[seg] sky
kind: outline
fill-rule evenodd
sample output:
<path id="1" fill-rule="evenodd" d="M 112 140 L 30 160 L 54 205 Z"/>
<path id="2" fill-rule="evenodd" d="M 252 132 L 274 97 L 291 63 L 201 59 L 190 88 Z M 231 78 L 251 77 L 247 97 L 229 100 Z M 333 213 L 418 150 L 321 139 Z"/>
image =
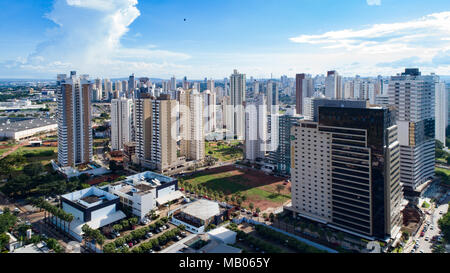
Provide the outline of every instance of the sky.
<path id="1" fill-rule="evenodd" d="M 283 75 L 293 77 L 296 73 L 325 74 L 329 70 L 336 70 L 344 76 L 386 76 L 398 74 L 406 67 L 419 67 L 424 74 L 450 75 L 450 0 L 350 0 L 343 1 L 327 0 L 55 0 L 24 0 L 18 1 L 0 0 L 0 78 L 54 78 L 59 74 L 75 70 L 80 74 L 88 74 L 92 77 L 126 77 L 131 74 L 156 78 L 169 78 L 174 75 L 178 78 L 186 76 L 190 79 L 222 79 L 229 76 L 235 69 L 255 78 L 277 78 Z"/>

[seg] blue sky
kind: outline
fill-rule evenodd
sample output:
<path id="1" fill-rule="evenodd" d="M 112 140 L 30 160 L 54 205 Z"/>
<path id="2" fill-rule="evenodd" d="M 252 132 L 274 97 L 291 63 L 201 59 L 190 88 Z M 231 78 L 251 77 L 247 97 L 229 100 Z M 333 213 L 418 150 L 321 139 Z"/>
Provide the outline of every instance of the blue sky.
<path id="1" fill-rule="evenodd" d="M 173 75 L 195 79 L 227 77 L 235 69 L 257 78 L 278 77 L 282 75 L 292 76 L 298 73 L 324 74 L 328 70 L 337 69 L 341 74 L 350 76 L 357 74 L 365 76 L 391 75 L 401 71 L 404 66 L 418 66 L 426 73 L 433 72 L 450 76 L 450 0 L 356 0 L 340 1 L 318 0 L 188 0 L 28 0 L 18 1 L 0 0 L 0 17 L 3 22 L 0 26 L 0 78 L 53 78 L 56 73 L 65 73 L 74 69 L 94 77 L 123 77 L 135 72 L 139 76 L 161 77 L 167 78 Z"/>

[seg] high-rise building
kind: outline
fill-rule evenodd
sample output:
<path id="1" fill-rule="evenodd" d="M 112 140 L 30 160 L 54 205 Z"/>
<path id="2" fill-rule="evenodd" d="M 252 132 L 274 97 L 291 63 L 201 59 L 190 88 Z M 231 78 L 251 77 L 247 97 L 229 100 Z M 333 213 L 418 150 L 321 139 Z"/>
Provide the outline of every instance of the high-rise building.
<path id="1" fill-rule="evenodd" d="M 121 92 L 123 92 L 126 96 L 127 98 L 132 98 L 130 97 L 129 97 L 128 90 L 128 81 L 124 80 L 122 82 L 122 88 Z"/>
<path id="2" fill-rule="evenodd" d="M 92 137 L 91 114 L 91 96 L 92 84 L 86 75 L 77 79 L 76 72 L 72 71 L 70 77 L 58 76 L 57 96 L 58 112 L 58 162 L 62 167 L 70 166 L 74 166 L 91 162 L 93 154 L 92 149 L 93 135 Z"/>
<path id="3" fill-rule="evenodd" d="M 230 92 L 231 104 L 234 108 L 233 128 L 233 132 L 237 139 L 243 139 L 244 135 L 245 127 L 245 112 L 244 105 L 245 101 L 246 85 L 246 74 L 239 74 L 237 70 L 234 70 L 234 73 L 230 77 Z"/>
<path id="4" fill-rule="evenodd" d="M 207 80 L 207 90 L 210 90 L 211 92 L 215 92 L 215 81 L 213 80 Z"/>
<path id="5" fill-rule="evenodd" d="M 135 74 L 133 72 L 133 74 L 129 76 L 128 85 L 128 92 L 130 95 L 133 91 L 134 92 L 137 87 L 137 86 L 135 78 Z"/>
<path id="6" fill-rule="evenodd" d="M 325 96 L 330 98 L 341 99 L 342 97 L 342 77 L 335 71 L 328 71 L 327 76 L 325 82 Z"/>
<path id="7" fill-rule="evenodd" d="M 314 86 L 313 81 L 309 75 L 303 74 L 297 74 L 296 77 L 296 108 L 297 114 L 303 114 L 303 111 L 304 99 L 312 96 L 314 92 Z"/>
<path id="8" fill-rule="evenodd" d="M 202 93 L 203 97 L 204 106 L 204 128 L 205 134 L 213 133 L 216 129 L 216 95 L 215 91 L 206 90 L 206 91 Z"/>
<path id="9" fill-rule="evenodd" d="M 390 109 L 377 107 L 371 108 L 320 107 L 318 122 L 303 120 L 293 126 L 291 131 L 293 138 L 291 143 L 292 163 L 291 175 L 292 187 L 292 211 L 296 215 L 325 224 L 337 230 L 343 231 L 370 240 L 387 240 L 395 237 L 399 234 L 402 223 L 402 210 L 404 205 L 401 185 L 399 181 L 399 154 L 398 127 L 395 123 L 395 117 Z"/>
<path id="10" fill-rule="evenodd" d="M 266 87 L 266 92 L 267 108 L 268 114 L 277 113 L 278 113 L 279 99 L 279 88 L 277 83 L 273 81 L 268 81 Z"/>
<path id="11" fill-rule="evenodd" d="M 173 76 L 170 81 L 170 91 L 176 91 L 177 89 L 176 79 L 175 76 Z"/>
<path id="12" fill-rule="evenodd" d="M 285 114 L 281 115 L 275 115 L 271 118 L 278 118 L 279 130 L 278 137 L 279 141 L 278 145 L 274 151 L 270 151 L 268 158 L 269 162 L 276 166 L 276 172 L 283 175 L 290 175 L 291 169 L 291 127 L 299 121 L 304 118 L 296 113 L 295 108 L 290 108 Z"/>
<path id="13" fill-rule="evenodd" d="M 329 107 L 334 107 L 357 108 L 364 108 L 368 106 L 368 102 L 366 101 L 351 99 L 341 100 L 337 99 L 333 99 L 321 97 L 313 97 L 306 100 L 309 105 L 305 105 L 306 110 L 304 114 L 305 118 L 307 118 L 317 122 L 319 117 L 319 111 L 320 107 L 328 106 Z"/>
<path id="14" fill-rule="evenodd" d="M 137 142 L 136 153 L 139 164 L 163 172 L 167 171 L 177 163 L 178 159 L 177 155 L 176 130 L 176 115 L 174 115 L 177 102 L 174 100 L 170 100 L 170 96 L 164 95 L 157 99 L 150 97 L 149 94 L 142 94 L 135 101 L 136 144 Z"/>
<path id="15" fill-rule="evenodd" d="M 407 69 L 400 75 L 391 77 L 389 85 L 389 104 L 396 108 L 401 157 L 400 172 L 401 181 L 405 190 L 407 190 L 407 195 L 411 195 L 411 190 L 416 191 L 422 191 L 420 186 L 428 181 L 434 176 L 435 154 L 435 99 L 436 87 L 440 78 L 434 75 L 426 76 L 422 76 L 418 69 Z"/>
<path id="16" fill-rule="evenodd" d="M 446 129 L 448 122 L 448 94 L 445 83 L 441 82 L 436 85 L 436 103 L 435 110 L 436 108 L 435 117 L 436 118 L 435 131 L 436 139 L 443 143 L 444 147 L 446 144 Z"/>
<path id="17" fill-rule="evenodd" d="M 119 99 L 113 99 L 111 102 L 111 142 L 112 150 L 123 150 L 123 144 L 132 141 L 133 110 L 133 99 L 128 99 L 123 98 Z"/>
<path id="18" fill-rule="evenodd" d="M 181 153 L 186 159 L 196 161 L 203 160 L 205 156 L 203 120 L 203 97 L 197 89 L 184 90 L 180 95 L 180 133 L 181 141 L 180 145 Z"/>
<path id="19" fill-rule="evenodd" d="M 266 98 L 262 93 L 256 98 L 246 101 L 245 122 L 245 159 L 254 162 L 258 159 L 264 159 L 266 155 L 267 149 L 267 131 L 267 119 L 268 115 Z"/>

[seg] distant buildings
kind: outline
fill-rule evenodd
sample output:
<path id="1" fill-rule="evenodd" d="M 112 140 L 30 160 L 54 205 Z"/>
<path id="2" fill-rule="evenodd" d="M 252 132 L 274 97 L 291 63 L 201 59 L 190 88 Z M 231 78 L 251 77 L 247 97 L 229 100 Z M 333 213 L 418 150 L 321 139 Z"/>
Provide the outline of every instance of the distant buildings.
<path id="1" fill-rule="evenodd" d="M 113 99 L 111 102 L 111 142 L 112 150 L 123 150 L 123 144 L 132 140 L 133 108 L 133 103 L 132 99 L 127 99 L 124 98 L 120 99 Z"/>
<path id="2" fill-rule="evenodd" d="M 203 121 L 204 126 L 204 130 L 205 134 L 208 134 L 213 132 L 216 131 L 216 126 L 217 122 L 216 115 L 217 114 L 216 103 L 217 98 L 216 97 L 216 93 L 213 88 L 212 90 L 208 89 L 202 93 L 203 97 L 204 106 L 204 123 Z M 212 81 L 212 85 L 214 85 L 214 81 Z M 210 82 L 209 80 L 208 83 Z"/>
<path id="3" fill-rule="evenodd" d="M 391 77 L 389 85 L 389 104 L 396 108 L 396 116 L 398 127 L 401 159 L 400 170 L 401 181 L 406 190 L 420 191 L 419 187 L 429 180 L 434 176 L 435 154 L 435 103 L 436 89 L 439 79 L 436 75 L 422 76 L 418 69 L 406 69 L 403 74 Z"/>
<path id="4" fill-rule="evenodd" d="M 91 93 L 92 85 L 87 76 L 77 77 L 75 72 L 71 72 L 71 76 L 61 75 L 58 76 L 57 100 L 58 106 L 58 161 L 61 166 L 73 166 L 81 164 L 88 163 L 92 160 L 93 153 L 92 148 L 92 138 Z"/>
<path id="5" fill-rule="evenodd" d="M 18 141 L 24 139 L 29 138 L 37 134 L 45 133 L 56 132 L 58 128 L 58 121 L 54 119 L 38 118 L 0 118 L 0 138 L 11 139 Z"/>
<path id="6" fill-rule="evenodd" d="M 387 108 L 358 108 L 320 107 L 318 122 L 307 120 L 301 121 L 292 128 L 293 166 L 291 170 L 292 192 L 292 211 L 296 215 L 331 226 L 336 229 L 371 240 L 377 239 L 386 241 L 397 236 L 402 225 L 402 187 L 400 183 L 399 168 L 400 161 L 398 136 L 398 127 L 395 123 L 395 115 Z"/>
<path id="7" fill-rule="evenodd" d="M 448 90 L 446 90 L 446 86 L 444 82 L 440 82 L 436 84 L 436 96 L 435 115 L 436 123 L 435 134 L 435 138 L 445 145 L 446 145 L 446 128 L 448 124 Z"/>
<path id="8" fill-rule="evenodd" d="M 313 81 L 310 76 L 309 76 L 305 74 L 297 74 L 296 77 L 296 108 L 297 114 L 304 114 L 303 103 L 304 105 L 304 98 L 305 98 L 313 96 L 314 90 Z"/>
<path id="9" fill-rule="evenodd" d="M 325 82 L 325 96 L 331 98 L 337 99 L 341 99 L 342 97 L 342 77 L 335 71 L 328 71 L 327 76 Z"/>

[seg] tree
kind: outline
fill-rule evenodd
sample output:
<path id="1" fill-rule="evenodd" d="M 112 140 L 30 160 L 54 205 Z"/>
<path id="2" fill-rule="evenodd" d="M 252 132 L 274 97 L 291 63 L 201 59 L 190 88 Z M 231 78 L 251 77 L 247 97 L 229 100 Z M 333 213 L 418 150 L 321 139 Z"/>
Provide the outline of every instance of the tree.
<path id="1" fill-rule="evenodd" d="M 280 184 L 279 184 L 277 185 L 276 186 L 276 190 L 279 195 L 280 195 L 281 191 L 284 190 L 285 186 Z"/>
<path id="2" fill-rule="evenodd" d="M 256 212 L 259 214 L 261 210 L 260 209 L 258 206 L 256 209 Z"/>
<path id="3" fill-rule="evenodd" d="M 28 164 L 23 167 L 23 173 L 31 178 L 35 178 L 36 177 L 41 173 L 43 172 L 44 168 L 44 166 L 39 162 L 35 162 Z"/>
<path id="4" fill-rule="evenodd" d="M 136 217 L 132 217 L 134 218 L 130 218 L 129 221 L 130 225 L 132 226 L 136 226 L 138 223 L 138 218 Z"/>
<path id="5" fill-rule="evenodd" d="M 0 251 L 4 250 L 8 244 L 10 239 L 10 237 L 5 233 L 1 233 L 0 236 Z"/>
<path id="6" fill-rule="evenodd" d="M 251 203 L 249 205 L 250 210 L 253 211 L 254 207 L 254 205 L 255 204 Z"/>

